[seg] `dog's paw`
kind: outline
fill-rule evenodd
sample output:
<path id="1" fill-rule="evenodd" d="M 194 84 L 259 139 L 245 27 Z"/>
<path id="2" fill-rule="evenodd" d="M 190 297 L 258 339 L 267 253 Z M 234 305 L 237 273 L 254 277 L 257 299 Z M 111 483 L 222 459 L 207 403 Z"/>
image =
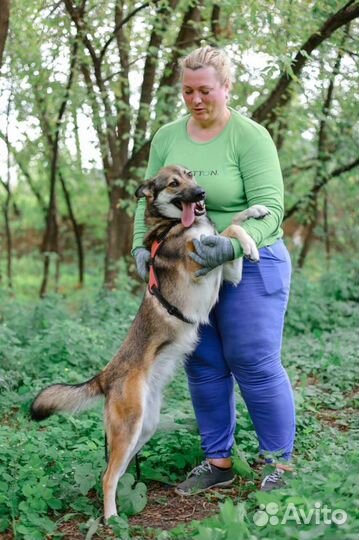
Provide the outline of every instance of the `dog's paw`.
<path id="1" fill-rule="evenodd" d="M 260 261 L 258 260 L 260 260 L 259 252 L 255 243 L 253 239 L 248 235 L 248 237 L 241 241 L 241 243 L 243 250 L 243 256 L 250 261 L 255 263 Z"/>
<path id="2" fill-rule="evenodd" d="M 239 225 L 245 221 L 250 218 L 261 219 L 270 214 L 270 210 L 266 206 L 257 204 L 259 205 L 254 205 L 243 211 L 235 215 L 233 219 L 232 224 Z"/>
<path id="3" fill-rule="evenodd" d="M 254 218 L 257 219 L 261 219 L 270 214 L 270 211 L 266 206 L 257 204 L 259 205 L 254 205 L 248 208 L 248 217 Z"/>

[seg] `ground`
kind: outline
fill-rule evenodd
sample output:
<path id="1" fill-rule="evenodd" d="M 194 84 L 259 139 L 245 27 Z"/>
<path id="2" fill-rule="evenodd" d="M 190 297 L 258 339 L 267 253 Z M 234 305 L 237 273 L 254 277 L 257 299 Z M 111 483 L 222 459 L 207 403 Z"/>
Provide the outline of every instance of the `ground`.
<path id="1" fill-rule="evenodd" d="M 188 524 L 195 520 L 202 520 L 218 512 L 218 504 L 223 501 L 226 496 L 237 500 L 245 495 L 246 491 L 245 485 L 246 481 L 237 477 L 235 483 L 228 488 L 216 489 L 189 497 L 183 497 L 176 495 L 172 486 L 155 482 L 148 484 L 148 502 L 145 509 L 139 514 L 129 519 L 130 525 L 134 527 L 168 530 L 180 525 Z M 79 531 L 77 522 L 69 522 L 60 527 L 64 540 L 84 540 L 84 535 Z M 91 538 L 95 540 L 106 538 L 116 538 L 111 529 L 100 524 L 96 534 Z M 155 531 L 148 531 L 147 536 L 141 529 L 141 540 L 149 540 L 154 538 Z M 10 536 L 0 537 L 3 540 L 10 540 Z"/>

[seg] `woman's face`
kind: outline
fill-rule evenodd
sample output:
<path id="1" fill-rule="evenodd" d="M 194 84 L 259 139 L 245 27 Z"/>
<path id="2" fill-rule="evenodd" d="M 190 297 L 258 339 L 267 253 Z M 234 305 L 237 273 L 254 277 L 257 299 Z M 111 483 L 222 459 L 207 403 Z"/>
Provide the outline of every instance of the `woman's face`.
<path id="1" fill-rule="evenodd" d="M 184 68 L 182 82 L 182 92 L 184 100 L 189 111 L 192 116 L 198 123 L 203 125 L 210 124 L 225 113 L 229 89 L 228 82 L 221 86 L 216 70 L 212 65 L 194 70 L 188 68 Z"/>

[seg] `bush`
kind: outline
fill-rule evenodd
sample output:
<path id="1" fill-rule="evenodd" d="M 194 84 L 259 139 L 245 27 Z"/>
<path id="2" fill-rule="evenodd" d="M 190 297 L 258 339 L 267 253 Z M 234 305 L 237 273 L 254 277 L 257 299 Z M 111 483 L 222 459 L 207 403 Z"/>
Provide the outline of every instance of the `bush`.
<path id="1" fill-rule="evenodd" d="M 358 264 L 341 268 L 337 272 L 332 271 L 324 274 L 315 282 L 310 281 L 302 271 L 296 271 L 293 276 L 291 291 L 285 326 L 285 336 L 304 334 L 308 332 L 317 335 L 339 327 L 349 327 L 358 326 L 359 320 L 359 295 Z"/>

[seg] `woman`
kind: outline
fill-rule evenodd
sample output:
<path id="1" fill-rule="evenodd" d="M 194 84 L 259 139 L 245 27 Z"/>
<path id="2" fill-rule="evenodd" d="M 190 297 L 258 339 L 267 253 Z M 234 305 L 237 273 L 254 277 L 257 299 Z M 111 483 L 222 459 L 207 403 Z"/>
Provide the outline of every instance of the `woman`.
<path id="1" fill-rule="evenodd" d="M 261 220 L 250 219 L 242 225 L 260 248 L 260 264 L 244 261 L 242 282 L 236 287 L 228 283 L 223 284 L 218 302 L 210 316 L 210 324 L 201 327 L 199 344 L 186 366 L 189 386 L 206 460 L 189 474 L 186 480 L 177 486 L 176 493 L 188 495 L 217 486 L 230 485 L 234 479 L 231 457 L 235 426 L 234 380 L 238 383 L 255 428 L 259 442 L 260 454 L 275 466 L 273 473 L 264 478 L 260 489 L 267 491 L 284 485 L 283 471 L 289 471 L 295 433 L 295 412 L 292 388 L 280 358 L 283 324 L 289 294 L 291 267 L 289 255 L 282 241 L 283 195 L 283 183 L 277 153 L 272 140 L 265 128 L 243 116 L 228 106 L 231 83 L 231 68 L 229 60 L 223 51 L 210 47 L 203 47 L 194 51 L 181 61 L 182 92 L 189 114 L 160 128 L 152 141 L 146 179 L 154 176 L 161 167 L 171 164 L 181 164 L 192 170 L 198 182 L 207 192 L 206 208 L 220 233 L 230 224 L 235 214 L 254 204 L 261 204 L 270 208 L 270 215 Z M 211 237 L 204 237 L 197 243 L 194 258 L 204 267 L 203 274 L 216 266 L 242 255 L 241 246 L 237 240 L 220 237 L 213 243 Z M 141 199 L 136 212 L 133 251 L 139 273 L 145 280 L 149 253 L 143 247 L 145 202 Z"/>

